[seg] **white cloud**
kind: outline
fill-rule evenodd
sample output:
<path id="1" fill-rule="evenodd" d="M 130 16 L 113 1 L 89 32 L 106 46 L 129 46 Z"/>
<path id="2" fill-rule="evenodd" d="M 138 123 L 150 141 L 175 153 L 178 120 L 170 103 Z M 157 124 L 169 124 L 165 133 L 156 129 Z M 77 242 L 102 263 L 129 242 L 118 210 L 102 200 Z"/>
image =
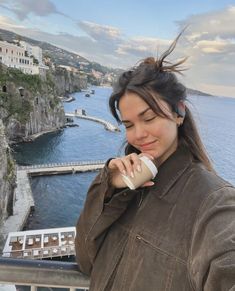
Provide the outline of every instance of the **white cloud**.
<path id="1" fill-rule="evenodd" d="M 189 25 L 184 34 L 184 40 L 182 46 L 182 50 L 186 55 L 190 56 L 190 62 L 191 68 L 187 73 L 194 87 L 201 88 L 201 90 L 214 87 L 213 94 L 217 90 L 221 96 L 221 91 L 224 90 L 224 95 L 235 97 L 234 83 L 235 67 L 235 6 L 231 6 L 222 10 L 204 14 L 191 16 L 184 20 L 185 21 L 177 22 L 182 29 L 187 23 Z M 205 86 L 206 82 L 211 85 Z"/>
<path id="2" fill-rule="evenodd" d="M 180 39 L 174 52 L 171 57 L 174 60 L 181 57 L 190 56 L 185 66 L 190 66 L 190 70 L 185 73 L 187 81 L 186 85 L 201 90 L 206 88 L 208 93 L 224 91 L 223 95 L 235 96 L 234 84 L 235 66 L 235 6 L 232 5 L 223 10 L 197 15 L 193 15 L 182 21 L 178 22 L 179 30 L 190 24 Z M 9 29 L 26 36 L 51 43 L 77 53 L 93 61 L 109 66 L 127 68 L 135 64 L 141 59 L 148 56 L 152 56 L 156 57 L 162 53 L 168 47 L 172 40 L 153 38 L 138 36 L 127 37 L 121 30 L 115 27 L 86 21 L 81 21 L 77 23 L 78 27 L 86 34 L 82 36 L 77 36 L 66 33 L 53 34 L 37 29 L 31 29 L 18 25 L 15 20 L 4 17 L 0 17 L 1 28 Z M 33 5 L 28 8 L 25 15 L 32 13 L 45 15 L 48 13 L 56 13 L 56 8 L 49 7 L 43 11 Z M 0 0 L 0 5 L 5 5 L 8 1 Z M 28 0 L 17 1 L 25 5 Z M 47 3 L 52 3 L 48 0 L 43 0 Z M 212 91 L 213 85 L 215 89 Z"/>
<path id="3" fill-rule="evenodd" d="M 57 10 L 55 5 L 49 0 L 31 1 L 33 0 L 14 0 L 10 1 L 0 0 L 0 3 L 2 7 L 16 14 L 19 19 L 22 20 L 26 19 L 31 12 L 32 14 L 40 16 L 46 16 L 52 14 L 58 14 L 65 15 Z"/>
<path id="4" fill-rule="evenodd" d="M 91 37 L 95 40 L 98 41 L 115 41 L 120 39 L 121 37 L 121 31 L 117 28 L 110 26 L 104 25 L 100 25 L 92 22 L 84 21 L 80 21 L 78 24 L 79 27 L 83 30 Z"/>
<path id="5" fill-rule="evenodd" d="M 26 28 L 22 25 L 16 24 L 16 22 L 7 17 L 3 16 L 0 15 L 0 24 L 2 29 L 17 29 Z"/>

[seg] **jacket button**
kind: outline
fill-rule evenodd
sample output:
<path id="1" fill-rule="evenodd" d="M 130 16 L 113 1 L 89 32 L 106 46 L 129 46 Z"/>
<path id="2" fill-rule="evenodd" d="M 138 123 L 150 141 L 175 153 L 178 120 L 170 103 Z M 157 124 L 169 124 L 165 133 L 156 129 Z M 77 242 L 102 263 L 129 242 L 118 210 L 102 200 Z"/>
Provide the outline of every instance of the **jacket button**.
<path id="1" fill-rule="evenodd" d="M 141 240 L 141 238 L 138 234 L 136 237 L 137 240 Z"/>
<path id="2" fill-rule="evenodd" d="M 127 196 L 127 192 L 125 192 L 124 191 L 123 196 Z"/>

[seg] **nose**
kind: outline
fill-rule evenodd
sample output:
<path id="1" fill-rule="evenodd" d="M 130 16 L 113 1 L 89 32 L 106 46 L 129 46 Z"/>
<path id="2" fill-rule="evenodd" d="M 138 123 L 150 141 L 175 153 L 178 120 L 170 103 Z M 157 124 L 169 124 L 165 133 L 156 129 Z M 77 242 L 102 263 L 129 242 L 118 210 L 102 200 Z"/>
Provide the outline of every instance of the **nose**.
<path id="1" fill-rule="evenodd" d="M 143 139 L 147 137 L 148 133 L 145 128 L 142 124 L 137 124 L 135 127 L 135 137 L 138 141 L 139 140 Z"/>

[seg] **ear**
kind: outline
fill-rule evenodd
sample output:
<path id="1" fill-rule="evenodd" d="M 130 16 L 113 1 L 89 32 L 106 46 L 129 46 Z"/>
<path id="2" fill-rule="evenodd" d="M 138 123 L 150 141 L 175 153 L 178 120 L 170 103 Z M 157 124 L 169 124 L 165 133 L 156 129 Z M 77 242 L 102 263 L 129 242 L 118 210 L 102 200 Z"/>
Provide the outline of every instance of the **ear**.
<path id="1" fill-rule="evenodd" d="M 181 117 L 184 118 L 185 116 L 185 103 L 183 101 L 179 101 L 176 108 L 176 112 L 180 118 Z"/>

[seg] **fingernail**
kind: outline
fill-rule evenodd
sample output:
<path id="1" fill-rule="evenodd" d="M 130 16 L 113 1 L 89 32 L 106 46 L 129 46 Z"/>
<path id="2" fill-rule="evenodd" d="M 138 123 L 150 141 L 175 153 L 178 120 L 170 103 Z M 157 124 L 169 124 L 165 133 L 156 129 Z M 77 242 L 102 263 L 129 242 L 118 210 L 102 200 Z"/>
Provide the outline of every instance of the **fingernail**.
<path id="1" fill-rule="evenodd" d="M 132 178 L 134 178 L 134 174 L 131 170 L 130 174 Z"/>
<path id="2" fill-rule="evenodd" d="M 137 171 L 140 172 L 141 172 L 141 166 L 139 165 L 137 165 Z"/>
<path id="3" fill-rule="evenodd" d="M 125 175 L 127 174 L 125 170 L 122 170 L 122 174 Z"/>

